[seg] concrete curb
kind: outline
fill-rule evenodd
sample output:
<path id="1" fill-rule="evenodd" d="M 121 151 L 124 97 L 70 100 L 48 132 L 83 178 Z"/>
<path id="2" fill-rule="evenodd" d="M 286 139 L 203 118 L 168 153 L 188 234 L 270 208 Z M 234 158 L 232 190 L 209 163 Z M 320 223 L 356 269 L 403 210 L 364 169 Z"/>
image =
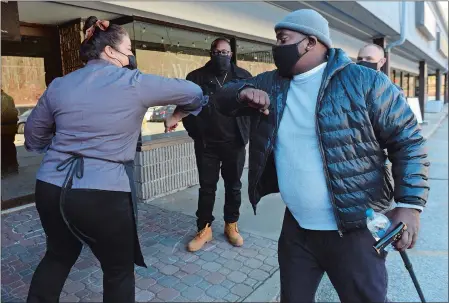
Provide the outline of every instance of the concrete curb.
<path id="1" fill-rule="evenodd" d="M 276 300 L 280 293 L 280 273 L 278 269 L 275 273 L 266 280 L 252 293 L 241 302 L 278 302 Z"/>

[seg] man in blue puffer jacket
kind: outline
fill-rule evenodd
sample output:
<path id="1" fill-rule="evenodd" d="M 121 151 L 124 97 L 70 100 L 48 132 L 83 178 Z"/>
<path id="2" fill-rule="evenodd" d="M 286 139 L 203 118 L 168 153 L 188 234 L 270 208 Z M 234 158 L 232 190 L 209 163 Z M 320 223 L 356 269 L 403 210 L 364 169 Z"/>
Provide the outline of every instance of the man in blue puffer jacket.
<path id="1" fill-rule="evenodd" d="M 411 249 L 417 240 L 420 216 L 428 196 L 428 163 L 424 140 L 416 119 L 403 96 L 384 74 L 353 63 L 342 50 L 332 48 L 328 23 L 321 15 L 312 10 L 300 10 L 291 13 L 275 27 L 277 43 L 272 50 L 277 70 L 261 74 L 253 78 L 228 84 L 215 97 L 214 104 L 225 114 L 233 116 L 251 116 L 251 123 L 249 173 L 249 197 L 254 209 L 261 198 L 271 193 L 280 192 L 286 208 L 278 251 L 281 280 L 281 302 L 312 302 L 322 276 L 326 271 L 343 302 L 385 302 L 387 290 L 387 275 L 384 258 L 377 255 L 372 247 L 374 241 L 366 226 L 365 210 L 370 207 L 377 211 L 387 212 L 394 224 L 401 221 L 408 225 L 408 230 L 397 244 L 399 250 Z M 394 186 L 386 170 L 384 149 L 387 149 L 394 176 Z"/>

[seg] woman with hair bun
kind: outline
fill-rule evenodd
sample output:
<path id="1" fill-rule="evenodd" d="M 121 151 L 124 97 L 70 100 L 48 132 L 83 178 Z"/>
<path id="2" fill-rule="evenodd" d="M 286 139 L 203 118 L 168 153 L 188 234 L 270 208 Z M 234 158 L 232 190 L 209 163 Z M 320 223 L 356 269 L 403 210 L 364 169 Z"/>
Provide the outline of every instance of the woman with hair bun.
<path id="1" fill-rule="evenodd" d="M 30 287 L 27 302 L 58 302 L 63 286 L 71 268 L 79 257 L 83 244 L 87 244 L 100 262 L 103 273 L 104 302 L 135 302 L 135 290 L 134 264 L 146 267 L 140 248 L 136 227 L 137 213 L 133 174 L 133 162 L 143 117 L 149 106 L 177 105 L 176 111 L 165 121 L 166 132 L 173 130 L 181 119 L 190 114 L 197 115 L 207 102 L 200 87 L 189 81 L 144 74 L 138 70 L 136 60 L 131 50 L 131 42 L 128 34 L 122 27 L 90 16 L 84 26 L 85 39 L 80 48 L 81 59 L 87 63 L 84 67 L 52 82 L 44 93 L 27 121 L 25 129 L 25 146 L 28 151 L 46 153 L 37 174 L 35 198 L 37 208 L 47 239 L 47 252 L 36 269 Z"/>

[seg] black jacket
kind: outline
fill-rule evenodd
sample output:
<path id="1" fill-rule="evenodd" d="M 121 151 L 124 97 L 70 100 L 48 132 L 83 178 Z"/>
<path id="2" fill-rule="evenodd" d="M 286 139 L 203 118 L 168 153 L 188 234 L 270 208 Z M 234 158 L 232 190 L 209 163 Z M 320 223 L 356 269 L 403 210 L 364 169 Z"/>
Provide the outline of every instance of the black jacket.
<path id="1" fill-rule="evenodd" d="M 333 206 L 340 232 L 365 226 L 365 211 L 369 206 L 378 211 L 383 211 L 390 207 L 393 198 L 399 202 L 422 206 L 426 204 L 429 190 L 428 177 L 428 168 L 430 164 L 427 158 L 425 143 L 415 116 L 401 93 L 384 74 L 352 63 L 341 49 L 330 49 L 316 108 L 316 130 L 320 139 L 319 143 Z M 290 80 L 279 76 L 277 71 L 261 74 L 245 81 L 227 84 L 212 101 L 219 110 L 228 115 L 251 115 L 251 133 L 249 149 L 249 196 L 255 212 L 256 205 L 263 196 L 279 191 L 276 171 L 273 154 L 273 149 L 286 101 Z M 237 97 L 240 90 L 248 85 L 266 91 L 271 99 L 270 114 L 266 116 L 238 101 Z M 385 162 L 387 157 L 383 149 L 388 149 L 389 159 L 392 163 L 392 170 L 395 184 L 394 189 Z"/>
<path id="2" fill-rule="evenodd" d="M 213 96 L 220 88 L 216 82 L 211 69 L 211 63 L 210 61 L 204 66 L 187 74 L 186 80 L 192 81 L 201 87 L 204 95 Z M 207 126 L 204 119 L 202 117 L 208 114 L 208 111 L 212 110 L 216 110 L 215 107 L 206 106 L 197 117 L 190 115 L 183 119 L 183 124 L 190 137 L 195 140 L 204 140 L 204 131 Z M 240 134 L 235 134 L 240 136 L 243 145 L 247 145 L 249 138 L 249 132 L 250 118 L 247 116 L 238 116 L 236 120 Z M 227 79 L 240 80 L 251 78 L 251 74 L 244 69 L 237 67 L 235 64 L 231 63 L 231 71 Z"/>

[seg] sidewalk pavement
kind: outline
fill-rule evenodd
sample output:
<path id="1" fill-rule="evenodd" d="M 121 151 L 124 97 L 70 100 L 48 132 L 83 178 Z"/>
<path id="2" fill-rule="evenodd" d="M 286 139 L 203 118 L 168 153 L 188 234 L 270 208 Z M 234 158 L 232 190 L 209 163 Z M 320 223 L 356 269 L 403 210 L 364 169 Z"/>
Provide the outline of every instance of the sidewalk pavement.
<path id="1" fill-rule="evenodd" d="M 148 269 L 136 268 L 136 300 L 140 302 L 159 302 L 163 301 L 204 302 L 220 301 L 237 302 L 268 302 L 279 301 L 279 275 L 277 259 L 277 240 L 279 235 L 285 207 L 278 193 L 262 199 L 256 217 L 247 199 L 247 170 L 242 178 L 244 185 L 242 192 L 243 200 L 239 225 L 245 240 L 244 248 L 235 248 L 227 243 L 223 234 L 222 212 L 224 203 L 224 189 L 221 181 L 218 190 L 215 210 L 214 239 L 203 251 L 192 254 L 185 251 L 185 244 L 195 235 L 195 214 L 198 188 L 193 187 L 139 206 L 139 234 Z M 429 153 L 432 164 L 431 175 L 431 192 L 428 206 L 422 215 L 422 227 L 418 246 L 409 253 L 416 272 L 428 301 L 448 301 L 447 286 L 448 260 L 448 190 L 447 186 L 448 172 L 448 126 L 446 105 L 444 114 L 426 114 L 427 125 L 423 126 L 423 131 L 426 136 L 434 134 L 429 140 Z M 2 213 L 2 302 L 21 302 L 25 300 L 33 272 L 45 251 L 45 237 L 35 207 L 30 207 Z M 98 263 L 89 250 L 85 249 L 70 274 L 61 297 L 61 302 L 101 302 L 102 274 Z M 419 300 L 398 254 L 392 252 L 387 260 L 390 276 L 389 300 L 413 302 Z M 339 297 L 326 277 L 321 284 L 317 296 L 317 302 L 337 302 Z"/>

